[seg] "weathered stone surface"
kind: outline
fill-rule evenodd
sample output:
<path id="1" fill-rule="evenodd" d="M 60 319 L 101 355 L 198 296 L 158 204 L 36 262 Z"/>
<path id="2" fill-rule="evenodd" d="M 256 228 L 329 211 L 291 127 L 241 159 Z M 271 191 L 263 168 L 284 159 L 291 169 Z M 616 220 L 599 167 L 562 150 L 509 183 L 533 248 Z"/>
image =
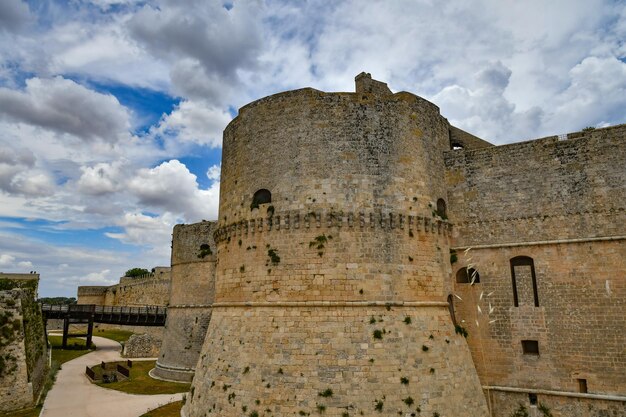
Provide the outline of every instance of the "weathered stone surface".
<path id="1" fill-rule="evenodd" d="M 419 413 L 446 416 L 487 416 L 488 408 L 464 338 L 455 334 L 445 299 L 452 290 L 449 259 L 449 224 L 436 213 L 436 200 L 446 198 L 444 152 L 450 148 L 449 126 L 435 105 L 408 93 L 393 94 L 381 83 L 364 74 L 357 76 L 357 93 L 326 93 L 307 88 L 267 97 L 243 107 L 224 132 L 219 219 L 216 232 L 215 303 L 190 396 L 182 412 L 191 417 L 208 415 L 237 416 L 254 413 L 281 416 L 323 412 L 329 416 L 377 414 L 377 407 L 387 415 Z M 271 191 L 271 202 L 253 200 L 256 192 L 263 189 Z M 319 394 L 332 389 L 332 396 Z"/>
<path id="2" fill-rule="evenodd" d="M 162 343 L 161 338 L 156 338 L 153 336 L 143 333 L 145 334 L 135 334 L 131 335 L 124 345 L 123 353 L 125 357 L 134 358 L 153 358 L 158 356 Z"/>
<path id="3" fill-rule="evenodd" d="M 159 306 L 163 306 L 168 303 L 171 280 L 171 273 L 169 267 L 156 267 L 153 273 L 146 276 L 133 278 L 125 277 L 120 277 L 120 283 L 112 286 L 82 286 L 78 287 L 77 304 L 90 304 L 112 306 L 116 305 L 125 306 L 144 306 L 148 305 Z"/>
<path id="4" fill-rule="evenodd" d="M 211 305 L 214 298 L 215 266 L 217 250 L 213 238 L 216 222 L 201 222 L 189 225 L 176 225 L 173 232 L 171 270 L 172 276 L 171 290 L 163 343 L 156 366 L 153 372 L 156 376 L 167 379 L 181 381 L 191 381 L 206 334 L 212 312 Z"/>
<path id="5" fill-rule="evenodd" d="M 39 275 L 35 274 L 0 274 L 0 306 L 0 412 L 5 412 L 30 407 L 41 390 L 47 371 L 47 353 L 42 316 L 39 306 L 35 301 L 37 291 Z"/>

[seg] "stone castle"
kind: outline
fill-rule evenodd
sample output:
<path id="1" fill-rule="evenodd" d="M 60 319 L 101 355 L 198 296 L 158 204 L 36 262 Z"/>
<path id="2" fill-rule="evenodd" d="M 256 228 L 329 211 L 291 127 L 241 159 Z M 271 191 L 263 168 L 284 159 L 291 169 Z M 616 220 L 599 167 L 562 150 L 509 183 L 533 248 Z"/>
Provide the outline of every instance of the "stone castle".
<path id="1" fill-rule="evenodd" d="M 449 124 L 435 105 L 408 92 L 392 93 L 386 85 L 363 73 L 356 77 L 356 93 L 328 93 L 308 88 L 272 95 L 244 106 L 224 132 L 219 220 L 174 227 L 168 321 L 155 375 L 169 379 L 194 381 L 182 413 L 186 416 L 290 416 L 324 414 L 330 416 L 386 415 L 455 417 L 489 416 L 508 417 L 524 408 L 532 416 L 577 417 L 618 417 L 626 414 L 626 125 L 597 129 L 497 147 Z"/>

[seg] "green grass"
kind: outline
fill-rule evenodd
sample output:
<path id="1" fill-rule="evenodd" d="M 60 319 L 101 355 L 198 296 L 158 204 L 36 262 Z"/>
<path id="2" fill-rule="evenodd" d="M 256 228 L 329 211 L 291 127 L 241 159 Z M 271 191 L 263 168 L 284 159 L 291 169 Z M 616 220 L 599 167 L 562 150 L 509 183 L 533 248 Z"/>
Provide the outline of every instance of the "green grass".
<path id="1" fill-rule="evenodd" d="M 8 414 L 1 414 L 5 417 L 38 417 L 41 411 L 42 406 L 38 406 L 38 407 L 22 410 L 13 412 L 9 412 Z M 164 414 L 163 417 L 170 416 Z M 157 416 L 156 414 L 155 417 Z M 162 415 L 157 415 L 160 416 Z"/>
<path id="2" fill-rule="evenodd" d="M 86 342 L 84 339 L 74 338 L 68 338 L 68 349 L 63 350 L 61 347 L 62 345 L 62 336 L 50 335 L 48 339 L 52 349 L 52 360 L 61 364 L 91 352 L 96 349 L 93 343 L 91 349 L 86 349 Z"/>
<path id="3" fill-rule="evenodd" d="M 152 395 L 161 394 L 170 394 L 184 392 L 189 392 L 191 384 L 187 383 L 178 383 L 153 379 L 147 373 L 155 367 L 156 361 L 133 361 L 133 365 L 130 369 L 130 376 L 129 380 L 110 383 L 96 383 L 102 387 L 112 389 L 132 394 Z M 99 372 L 99 365 L 93 368 L 95 372 Z"/>
<path id="4" fill-rule="evenodd" d="M 177 401 L 152 410 L 147 413 L 140 416 L 141 417 L 180 417 L 180 411 L 183 405 L 183 401 Z"/>
<path id="5" fill-rule="evenodd" d="M 133 333 L 133 332 L 125 330 L 113 329 L 95 329 L 93 335 L 110 339 L 118 342 L 119 343 L 125 343 Z"/>

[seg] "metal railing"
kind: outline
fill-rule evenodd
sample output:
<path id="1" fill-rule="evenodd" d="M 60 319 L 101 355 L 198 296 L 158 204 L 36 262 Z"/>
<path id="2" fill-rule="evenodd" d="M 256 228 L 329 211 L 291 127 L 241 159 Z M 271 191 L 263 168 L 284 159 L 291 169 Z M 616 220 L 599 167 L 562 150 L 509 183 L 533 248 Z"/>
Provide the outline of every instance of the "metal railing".
<path id="1" fill-rule="evenodd" d="M 167 312 L 167 308 L 162 306 L 143 306 L 139 307 L 131 306 L 111 306 L 83 305 L 79 304 L 75 305 L 59 305 L 41 304 L 42 312 L 47 318 L 88 318 L 94 322 L 120 324 L 135 324 L 164 325 Z"/>

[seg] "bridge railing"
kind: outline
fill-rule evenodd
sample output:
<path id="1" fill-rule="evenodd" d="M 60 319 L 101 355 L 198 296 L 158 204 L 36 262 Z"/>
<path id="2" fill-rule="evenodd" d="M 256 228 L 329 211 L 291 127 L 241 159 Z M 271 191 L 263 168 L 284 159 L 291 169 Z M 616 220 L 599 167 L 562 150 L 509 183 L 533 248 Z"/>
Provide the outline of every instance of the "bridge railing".
<path id="1" fill-rule="evenodd" d="M 162 306 L 144 306 L 140 307 L 122 306 L 95 306 L 94 313 L 107 314 L 118 314 L 141 315 L 153 315 L 166 314 L 167 308 Z"/>

